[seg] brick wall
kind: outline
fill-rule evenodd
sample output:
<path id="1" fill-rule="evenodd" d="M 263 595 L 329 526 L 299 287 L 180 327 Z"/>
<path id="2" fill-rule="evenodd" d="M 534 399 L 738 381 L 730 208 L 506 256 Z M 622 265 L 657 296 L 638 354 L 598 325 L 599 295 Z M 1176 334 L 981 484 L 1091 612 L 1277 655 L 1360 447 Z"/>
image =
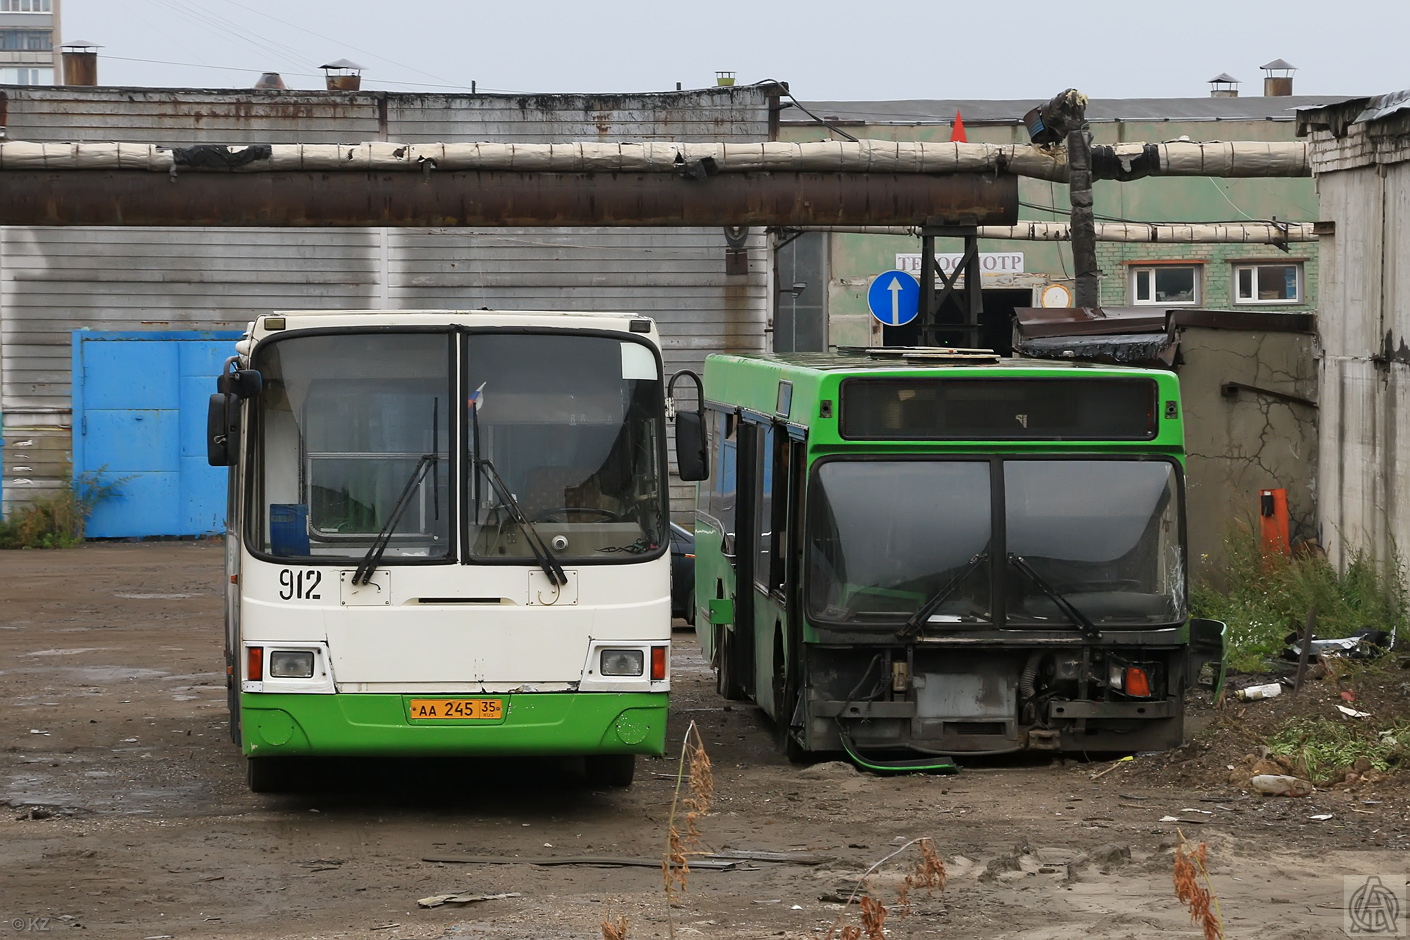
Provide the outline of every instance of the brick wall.
<path id="1" fill-rule="evenodd" d="M 1099 242 L 1096 251 L 1098 264 L 1102 274 L 1100 297 L 1104 306 L 1126 306 L 1134 303 L 1131 287 L 1130 267 L 1146 262 L 1187 262 L 1200 265 L 1200 294 L 1197 306 L 1207 309 L 1247 309 L 1268 312 L 1305 312 L 1316 309 L 1318 271 L 1317 242 L 1293 242 L 1286 253 L 1270 245 L 1232 244 L 1168 244 Z M 1261 261 L 1301 263 L 1303 270 L 1303 303 L 1287 305 L 1263 304 L 1239 305 L 1234 303 L 1233 266 L 1236 262 Z"/>

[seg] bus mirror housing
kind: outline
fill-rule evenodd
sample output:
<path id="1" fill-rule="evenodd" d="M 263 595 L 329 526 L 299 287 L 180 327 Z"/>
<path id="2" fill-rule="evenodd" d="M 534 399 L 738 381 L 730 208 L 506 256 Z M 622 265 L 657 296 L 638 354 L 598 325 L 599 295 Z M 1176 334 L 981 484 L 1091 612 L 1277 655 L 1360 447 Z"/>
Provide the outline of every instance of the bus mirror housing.
<path id="1" fill-rule="evenodd" d="M 238 409 L 228 395 L 219 392 L 210 396 L 208 404 L 207 437 L 207 453 L 209 465 L 216 467 L 229 466 L 234 463 L 235 442 L 238 438 Z"/>
<path id="2" fill-rule="evenodd" d="M 703 481 L 708 478 L 705 431 L 705 413 L 702 381 L 698 375 L 688 370 L 683 370 L 672 375 L 667 390 L 667 397 L 675 402 L 674 389 L 677 381 L 683 377 L 689 377 L 697 386 L 697 408 L 692 412 L 675 407 L 675 435 L 677 467 L 680 480 L 687 482 Z"/>
<path id="3" fill-rule="evenodd" d="M 694 412 L 678 412 L 675 427 L 677 463 L 680 478 L 687 482 L 707 480 L 708 472 L 705 455 L 704 430 L 702 416 Z"/>
<path id="4" fill-rule="evenodd" d="M 263 382 L 261 373 L 252 369 L 229 371 L 221 375 L 217 381 L 219 391 L 229 393 L 242 400 L 258 395 L 262 389 Z"/>

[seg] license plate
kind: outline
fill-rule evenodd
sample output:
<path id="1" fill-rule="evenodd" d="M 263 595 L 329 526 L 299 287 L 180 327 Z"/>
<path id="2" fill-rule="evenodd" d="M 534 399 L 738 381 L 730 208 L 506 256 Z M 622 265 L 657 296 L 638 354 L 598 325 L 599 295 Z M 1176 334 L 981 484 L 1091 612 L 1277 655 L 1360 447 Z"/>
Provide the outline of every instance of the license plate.
<path id="1" fill-rule="evenodd" d="M 409 716 L 411 720 L 497 720 L 503 718 L 503 701 L 499 699 L 478 698 L 474 699 L 432 698 L 416 698 L 409 701 Z"/>

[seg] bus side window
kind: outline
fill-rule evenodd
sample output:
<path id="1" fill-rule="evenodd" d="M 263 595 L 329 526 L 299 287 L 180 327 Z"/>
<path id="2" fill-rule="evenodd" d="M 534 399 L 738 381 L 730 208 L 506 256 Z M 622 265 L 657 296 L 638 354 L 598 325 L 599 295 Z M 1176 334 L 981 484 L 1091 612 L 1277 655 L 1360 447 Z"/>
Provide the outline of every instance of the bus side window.
<path id="1" fill-rule="evenodd" d="M 731 548 L 735 531 L 737 476 L 737 457 L 736 422 L 733 415 L 717 411 L 712 413 L 713 419 L 711 428 L 709 453 L 710 471 L 707 505 L 708 512 L 719 522 L 724 536 Z"/>
<path id="2" fill-rule="evenodd" d="M 751 432 L 758 435 L 756 475 L 756 496 L 753 522 L 756 548 L 754 575 L 755 580 L 767 589 L 772 587 L 772 575 L 771 560 L 774 548 L 773 527 L 774 506 L 773 502 L 775 478 L 774 469 L 776 465 L 776 429 L 769 426 L 751 428 Z"/>

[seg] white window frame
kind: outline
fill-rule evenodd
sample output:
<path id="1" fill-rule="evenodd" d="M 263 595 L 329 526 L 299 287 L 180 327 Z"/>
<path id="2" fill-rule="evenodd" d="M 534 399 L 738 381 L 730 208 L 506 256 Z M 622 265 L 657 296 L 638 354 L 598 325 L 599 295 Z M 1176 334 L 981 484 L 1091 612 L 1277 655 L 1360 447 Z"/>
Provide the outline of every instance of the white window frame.
<path id="1" fill-rule="evenodd" d="M 1304 271 L 1302 262 L 1270 260 L 1265 262 L 1247 262 L 1233 265 L 1231 282 L 1232 286 L 1231 292 L 1233 304 L 1241 306 L 1254 305 L 1298 305 L 1304 303 Z M 1260 299 L 1258 293 L 1259 271 L 1264 268 L 1284 268 L 1292 266 L 1295 270 L 1296 286 L 1294 297 L 1288 298 Z M 1246 270 L 1253 271 L 1252 297 L 1243 297 L 1240 293 L 1240 273 Z"/>
<path id="2" fill-rule="evenodd" d="M 1129 294 L 1132 305 L 1143 306 L 1197 306 L 1202 301 L 1202 283 L 1203 265 L 1199 263 L 1147 263 L 1129 265 Z M 1156 272 L 1187 268 L 1192 272 L 1193 288 L 1191 299 L 1178 301 L 1155 300 L 1154 280 Z M 1138 287 L 1139 279 L 1143 276 L 1150 279 L 1150 299 L 1139 299 Z"/>
<path id="3" fill-rule="evenodd" d="M 0 13 L 36 13 L 45 14 L 52 13 L 52 0 L 0 0 Z"/>
<path id="4" fill-rule="evenodd" d="M 0 85 L 32 87 L 53 85 L 53 69 L 45 67 L 17 66 L 7 66 L 0 69 Z"/>

